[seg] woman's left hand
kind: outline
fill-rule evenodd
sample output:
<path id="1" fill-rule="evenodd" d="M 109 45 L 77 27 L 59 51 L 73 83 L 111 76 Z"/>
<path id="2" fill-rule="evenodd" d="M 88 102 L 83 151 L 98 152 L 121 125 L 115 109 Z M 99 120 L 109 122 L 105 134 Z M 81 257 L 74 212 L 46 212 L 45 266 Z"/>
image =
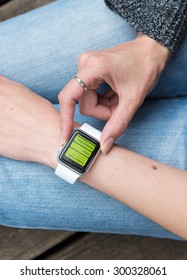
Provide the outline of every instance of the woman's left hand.
<path id="1" fill-rule="evenodd" d="M 55 168 L 57 152 L 60 144 L 60 118 L 58 112 L 50 102 L 39 96 L 21 84 L 14 82 L 0 75 L 0 155 L 18 160 L 33 161 L 48 165 Z"/>

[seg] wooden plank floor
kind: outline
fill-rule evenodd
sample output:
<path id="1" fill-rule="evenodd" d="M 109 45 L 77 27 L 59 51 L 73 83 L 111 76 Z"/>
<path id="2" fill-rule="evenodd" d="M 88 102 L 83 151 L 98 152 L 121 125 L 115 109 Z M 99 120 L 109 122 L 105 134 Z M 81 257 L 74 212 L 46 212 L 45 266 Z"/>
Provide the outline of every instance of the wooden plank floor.
<path id="1" fill-rule="evenodd" d="M 10 0 L 7 3 L 1 6 L 0 7 L 0 21 L 2 21 L 12 17 L 26 12 L 30 10 L 46 4 L 53 2 L 53 0 Z"/>
<path id="2" fill-rule="evenodd" d="M 163 259 L 173 259 L 180 260 L 187 259 L 187 242 L 150 238 L 126 235 L 90 233 L 80 233 L 64 231 L 39 230 L 25 229 L 19 229 L 0 226 L 0 260 L 9 259 L 59 259 L 66 260 L 75 259 L 79 260 L 88 259 L 120 259 L 124 260 L 131 259 L 154 259 L 158 260 Z M 4 5 L 0 6 L 0 21 L 2 21 L 19 14 L 48 3 L 52 2 L 54 0 L 11 0 Z"/>
<path id="3" fill-rule="evenodd" d="M 57 245 L 61 244 L 63 242 L 75 234 L 72 232 L 53 231 L 43 230 L 39 230 L 23 229 L 6 227 L 0 226 L 0 259 L 33 259 L 38 257 L 45 252 L 51 248 L 53 248 Z"/>
<path id="4" fill-rule="evenodd" d="M 153 238 L 126 235 L 95 233 L 78 233 L 62 231 L 46 230 L 18 229 L 0 226 L 0 260 L 21 260 L 26 259 L 45 260 L 94 260 L 96 259 L 101 260 L 105 259 L 122 260 L 140 260 L 145 259 L 149 260 L 153 259 L 158 260 L 164 259 L 187 260 L 187 242 Z"/>

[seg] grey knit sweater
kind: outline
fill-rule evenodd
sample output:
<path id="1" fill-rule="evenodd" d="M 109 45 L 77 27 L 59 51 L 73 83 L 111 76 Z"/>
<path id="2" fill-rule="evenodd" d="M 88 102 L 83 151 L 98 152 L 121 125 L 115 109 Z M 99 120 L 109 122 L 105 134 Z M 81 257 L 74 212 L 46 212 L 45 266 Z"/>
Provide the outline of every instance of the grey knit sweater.
<path id="1" fill-rule="evenodd" d="M 152 38 L 169 48 L 173 52 L 177 50 L 181 43 L 184 37 L 187 32 L 187 0 L 105 0 L 105 2 L 110 9 L 126 19 L 129 24 L 134 27 L 137 32 L 142 32 Z"/>

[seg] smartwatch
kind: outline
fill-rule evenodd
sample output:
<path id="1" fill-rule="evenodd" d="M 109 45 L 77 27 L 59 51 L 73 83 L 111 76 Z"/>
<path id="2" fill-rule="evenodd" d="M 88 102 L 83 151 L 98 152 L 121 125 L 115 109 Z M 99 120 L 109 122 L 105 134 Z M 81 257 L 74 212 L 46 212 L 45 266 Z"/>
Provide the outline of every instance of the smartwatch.
<path id="1" fill-rule="evenodd" d="M 100 144 L 101 132 L 93 127 L 86 123 L 79 128 L 74 129 L 68 141 L 59 149 L 57 159 L 58 164 L 56 169 L 55 174 L 69 183 L 74 184 L 78 178 L 88 172 L 93 163 L 97 157 L 100 151 Z"/>

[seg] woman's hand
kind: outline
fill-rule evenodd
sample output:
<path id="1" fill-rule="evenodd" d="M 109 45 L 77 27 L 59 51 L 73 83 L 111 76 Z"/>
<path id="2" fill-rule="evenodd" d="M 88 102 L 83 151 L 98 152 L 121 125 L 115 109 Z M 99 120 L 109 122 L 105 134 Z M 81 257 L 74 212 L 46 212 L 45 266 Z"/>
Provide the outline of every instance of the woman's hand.
<path id="1" fill-rule="evenodd" d="M 37 95 L 24 86 L 8 79 L 4 77 L 0 76 L 0 155 L 12 158 L 18 160 L 34 161 L 37 162 L 42 163 L 54 168 L 56 167 L 56 157 L 58 149 L 60 145 L 60 119 L 59 114 L 51 103 L 43 98 Z"/>
<path id="2" fill-rule="evenodd" d="M 74 110 L 76 101 L 79 100 L 80 110 L 82 114 L 91 116 L 108 121 L 104 128 L 101 139 L 101 149 L 106 154 L 116 139 L 124 132 L 135 113 L 146 97 L 156 84 L 166 64 L 170 54 L 169 50 L 152 39 L 145 35 L 141 35 L 134 40 L 109 49 L 99 51 L 89 52 L 81 55 L 78 62 L 78 71 L 77 76 L 82 79 L 88 88 L 88 92 L 85 93 L 82 87 L 73 78 L 59 94 L 59 100 L 61 107 L 61 116 L 63 125 L 62 132 L 62 137 L 65 142 L 68 138 L 72 129 Z M 111 89 L 101 96 L 95 92 L 100 85 L 104 81 L 110 85 Z"/>

